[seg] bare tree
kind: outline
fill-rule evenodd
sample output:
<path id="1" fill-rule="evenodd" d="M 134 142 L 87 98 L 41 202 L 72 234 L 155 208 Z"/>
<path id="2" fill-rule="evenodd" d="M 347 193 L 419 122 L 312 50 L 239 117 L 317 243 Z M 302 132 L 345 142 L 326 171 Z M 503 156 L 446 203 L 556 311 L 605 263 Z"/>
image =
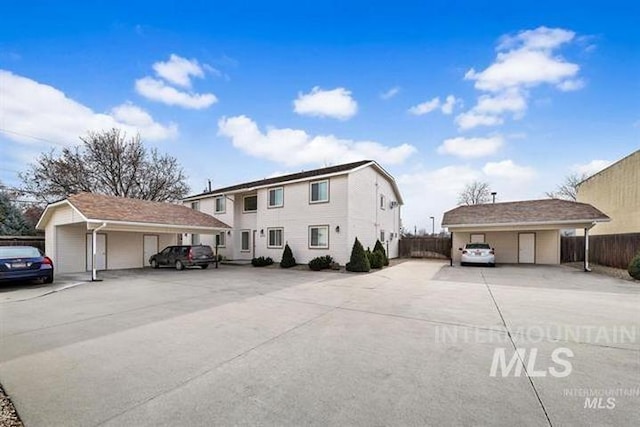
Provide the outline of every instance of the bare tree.
<path id="1" fill-rule="evenodd" d="M 76 147 L 63 149 L 60 155 L 53 151 L 41 154 L 35 163 L 31 164 L 26 172 L 19 174 L 23 184 L 23 190 L 43 202 L 48 203 L 78 192 L 92 192 L 110 195 L 158 201 L 173 201 L 184 197 L 189 190 L 183 170 L 174 157 L 159 154 L 156 149 L 146 150 L 138 134 L 128 139 L 125 133 L 115 128 L 107 131 L 97 132 L 89 132 L 86 137 L 80 137 L 83 145 Z"/>
<path id="2" fill-rule="evenodd" d="M 488 183 L 479 181 L 475 181 L 466 185 L 464 189 L 459 193 L 458 202 L 459 205 L 472 205 L 488 203 L 490 199 L 490 195 L 491 191 Z"/>
<path id="3" fill-rule="evenodd" d="M 552 192 L 546 192 L 547 197 L 551 198 L 568 200 L 575 201 L 577 200 L 577 189 L 579 184 L 589 176 L 588 174 L 572 174 L 565 177 L 563 182 L 557 186 L 556 190 Z"/>

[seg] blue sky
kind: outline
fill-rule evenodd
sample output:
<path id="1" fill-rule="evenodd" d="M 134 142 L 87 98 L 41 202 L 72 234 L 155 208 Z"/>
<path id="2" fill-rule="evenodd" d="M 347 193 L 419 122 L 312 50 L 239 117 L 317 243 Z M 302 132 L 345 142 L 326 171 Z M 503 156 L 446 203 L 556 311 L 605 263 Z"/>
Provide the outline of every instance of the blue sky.
<path id="1" fill-rule="evenodd" d="M 17 186 L 17 174 L 42 151 L 73 144 L 88 130 L 119 126 L 130 132 L 140 132 L 147 145 L 175 155 L 186 169 L 194 193 L 202 190 L 210 178 L 218 186 L 363 158 L 374 158 L 396 177 L 406 201 L 402 218 L 406 227 L 430 228 L 429 216 L 441 217 L 442 212 L 455 206 L 458 190 L 475 178 L 489 182 L 501 201 L 542 197 L 569 173 L 594 172 L 640 147 L 640 34 L 637 30 L 640 8 L 632 2 L 608 2 L 606 8 L 587 2 L 406 2 L 216 2 L 90 2 L 67 2 L 54 5 L 50 2 L 3 2 L 0 36 L 0 182 Z"/>

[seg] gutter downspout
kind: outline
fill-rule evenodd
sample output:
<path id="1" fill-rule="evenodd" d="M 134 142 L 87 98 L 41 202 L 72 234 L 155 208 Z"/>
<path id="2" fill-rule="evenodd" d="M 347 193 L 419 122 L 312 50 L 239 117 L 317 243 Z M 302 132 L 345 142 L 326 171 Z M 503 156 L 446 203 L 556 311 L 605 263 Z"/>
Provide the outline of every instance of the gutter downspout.
<path id="1" fill-rule="evenodd" d="M 106 221 L 92 231 L 92 277 L 91 281 L 100 281 L 97 277 L 96 262 L 97 240 L 97 232 L 107 226 Z"/>
<path id="2" fill-rule="evenodd" d="M 589 230 L 596 225 L 593 222 L 590 227 L 584 229 L 584 271 L 587 272 L 591 272 L 591 270 L 589 264 Z"/>

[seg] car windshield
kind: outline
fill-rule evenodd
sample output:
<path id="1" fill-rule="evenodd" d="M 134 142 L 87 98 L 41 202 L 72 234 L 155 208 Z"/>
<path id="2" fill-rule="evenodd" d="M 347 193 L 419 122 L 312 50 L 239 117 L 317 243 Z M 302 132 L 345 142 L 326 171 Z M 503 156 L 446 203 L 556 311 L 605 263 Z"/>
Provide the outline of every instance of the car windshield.
<path id="1" fill-rule="evenodd" d="M 0 258 L 31 258 L 40 257 L 41 255 L 38 249 L 34 247 L 19 247 L 5 246 L 0 248 Z"/>
<path id="2" fill-rule="evenodd" d="M 490 249 L 490 248 L 489 244 L 485 243 L 471 243 L 466 245 L 466 249 Z"/>

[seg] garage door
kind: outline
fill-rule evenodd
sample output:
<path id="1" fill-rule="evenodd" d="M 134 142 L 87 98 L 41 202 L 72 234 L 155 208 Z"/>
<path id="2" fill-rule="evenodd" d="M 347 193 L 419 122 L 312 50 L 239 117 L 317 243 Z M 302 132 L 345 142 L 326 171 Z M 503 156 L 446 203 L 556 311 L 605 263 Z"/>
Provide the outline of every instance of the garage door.
<path id="1" fill-rule="evenodd" d="M 535 263 L 535 233 L 519 233 L 518 258 L 518 263 Z"/>

